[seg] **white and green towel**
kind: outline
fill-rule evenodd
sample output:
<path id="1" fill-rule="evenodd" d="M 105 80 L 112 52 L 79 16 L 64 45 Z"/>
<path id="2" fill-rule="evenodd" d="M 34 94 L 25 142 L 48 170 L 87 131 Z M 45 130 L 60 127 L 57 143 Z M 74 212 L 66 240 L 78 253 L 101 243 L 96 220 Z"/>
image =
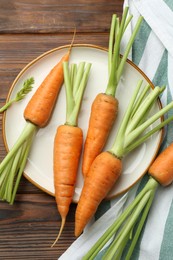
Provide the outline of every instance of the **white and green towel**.
<path id="1" fill-rule="evenodd" d="M 161 98 L 161 100 L 164 105 L 171 101 L 173 96 L 173 0 L 124 0 L 124 6 L 129 6 L 129 11 L 133 16 L 132 27 L 129 28 L 123 40 L 125 44 L 140 14 L 144 17 L 141 27 L 133 46 L 131 57 L 132 61 L 141 68 L 153 83 L 156 86 L 166 85 L 166 89 Z M 173 185 L 165 188 L 159 186 L 145 226 L 131 258 L 133 260 L 173 260 Z M 84 254 L 88 251 L 93 244 L 104 232 L 107 227 L 108 227 L 130 202 L 138 191 L 142 188 L 146 181 L 147 177 L 146 175 L 141 182 L 136 185 L 128 192 L 124 195 L 109 202 L 102 203 L 97 212 L 96 217 L 97 221 L 92 226 L 87 228 L 82 236 L 75 241 L 69 248 L 59 259 L 62 260 L 80 260 Z M 165 136 L 161 149 L 165 147 L 173 141 L 173 122 L 167 128 L 167 133 Z M 96 259 L 101 259 L 101 252 Z"/>

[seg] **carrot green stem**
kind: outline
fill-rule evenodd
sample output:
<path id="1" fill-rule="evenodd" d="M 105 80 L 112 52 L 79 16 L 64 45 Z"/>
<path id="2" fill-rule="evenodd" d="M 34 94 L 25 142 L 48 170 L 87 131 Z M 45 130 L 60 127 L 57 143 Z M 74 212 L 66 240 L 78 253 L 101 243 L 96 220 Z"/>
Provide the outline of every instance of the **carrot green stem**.
<path id="1" fill-rule="evenodd" d="M 19 172 L 18 172 L 14 187 L 12 194 L 12 198 L 11 199 L 10 204 L 13 204 L 20 181 L 23 172 L 27 161 L 30 150 L 32 144 L 33 136 L 32 136 L 29 141 L 30 142 L 25 143 L 26 148 L 25 146 L 24 151 L 22 157 L 22 161 L 20 165 Z"/>
<path id="2" fill-rule="evenodd" d="M 110 32 L 109 43 L 108 64 L 109 78 L 107 88 L 105 94 L 115 96 L 117 86 L 119 82 L 121 76 L 128 56 L 131 48 L 141 24 L 143 18 L 141 17 L 139 18 L 131 36 L 127 45 L 124 53 L 122 58 L 120 58 L 120 48 L 121 42 L 123 35 L 133 16 L 131 15 L 127 18 L 128 11 L 128 7 L 126 7 L 123 13 L 121 22 L 119 27 L 119 21 L 115 14 L 112 16 L 112 20 Z"/>
<path id="3" fill-rule="evenodd" d="M 113 62 L 112 71 L 114 67 L 115 68 L 119 67 L 118 66 L 118 62 L 120 53 L 120 45 L 124 30 L 124 28 L 128 12 L 128 11 L 129 8 L 127 6 L 124 10 L 122 17 L 122 18 L 119 29 L 117 33 L 114 47 L 113 52 L 114 50 L 115 55 L 113 57 Z M 111 70 L 111 76 L 114 80 L 116 79 L 112 76 L 114 75 L 116 74 L 114 72 L 113 74 Z"/>
<path id="4" fill-rule="evenodd" d="M 4 105 L 0 110 L 0 113 L 4 112 L 6 110 L 15 102 L 17 101 L 14 99 L 13 99 L 11 100 Z"/>
<path id="5" fill-rule="evenodd" d="M 122 18 L 119 29 L 116 35 L 116 41 L 112 43 L 113 47 L 113 53 L 111 63 L 112 61 L 111 68 L 108 84 L 106 91 L 106 94 L 115 96 L 116 88 L 118 83 L 117 80 L 117 75 L 116 70 L 117 72 L 119 58 L 120 52 L 120 45 L 122 37 L 122 35 L 124 31 L 124 27 L 128 11 L 128 7 L 127 6 L 124 10 L 122 17 Z M 114 24 L 112 24 L 113 28 L 115 26 L 116 28 L 116 19 L 113 19 Z"/>
<path id="6" fill-rule="evenodd" d="M 153 190 L 150 195 L 150 197 L 142 214 L 142 216 L 140 220 L 136 231 L 131 243 L 130 247 L 126 256 L 126 260 L 130 260 L 134 249 L 140 235 L 145 222 L 149 212 L 151 206 L 155 195 L 156 190 Z"/>
<path id="7" fill-rule="evenodd" d="M 148 86 L 141 91 L 142 81 L 139 81 L 130 101 L 125 114 L 119 128 L 114 142 L 112 147 L 109 151 L 113 154 L 119 158 L 123 158 L 123 156 L 141 144 L 149 138 L 153 134 L 171 121 L 172 117 L 169 118 L 169 119 L 157 124 L 154 128 L 149 131 L 148 130 L 149 127 L 171 109 L 173 108 L 173 102 L 171 102 L 166 106 L 160 110 L 155 114 L 149 117 L 149 113 L 151 109 L 155 103 L 159 95 L 164 91 L 165 87 L 158 87 L 158 86 L 153 89 L 146 95 L 148 88 Z M 142 96 L 146 96 L 143 101 L 141 99 L 141 92 Z M 146 129 L 147 132 L 143 135 L 142 135 Z M 138 103 L 140 99 L 141 103 Z"/>
<path id="8" fill-rule="evenodd" d="M 89 76 L 91 65 L 90 63 L 81 62 L 77 68 L 75 64 L 76 69 L 73 69 L 73 72 L 70 71 L 68 62 L 64 62 L 63 65 L 64 73 L 64 77 L 66 92 L 67 103 L 66 124 L 74 126 L 77 126 L 78 122 L 78 116 L 81 105 L 81 103 L 83 96 L 87 83 Z M 73 76 L 69 76 L 73 74 Z M 73 66 L 70 67 L 73 68 Z"/>
<path id="9" fill-rule="evenodd" d="M 19 161 L 21 156 L 22 148 L 20 147 L 13 161 L 11 161 L 11 167 L 9 176 L 7 173 L 6 178 L 7 176 L 6 181 L 8 177 L 8 179 L 6 187 L 6 191 L 3 197 L 3 199 L 6 199 L 6 201 L 11 202 L 12 196 L 13 185 L 15 181 L 15 175 L 17 174 L 15 174 L 18 170 Z"/>
<path id="10" fill-rule="evenodd" d="M 119 81 L 121 76 L 124 68 L 125 63 L 129 54 L 130 50 L 132 46 L 136 36 L 139 30 L 141 23 L 143 19 L 143 18 L 141 15 L 138 19 L 138 20 L 133 31 L 127 46 L 124 54 L 123 55 L 122 60 L 121 58 L 121 62 L 118 68 L 117 75 L 118 83 Z"/>
<path id="11" fill-rule="evenodd" d="M 33 124 L 27 121 L 26 125 L 21 134 L 12 148 L 8 153 L 7 155 L 1 163 L 0 166 L 0 198 L 7 201 L 11 204 L 13 204 L 17 190 L 21 176 L 25 167 L 27 160 L 27 159 L 32 142 L 32 140 L 36 132 L 37 128 L 38 127 Z"/>
<path id="12" fill-rule="evenodd" d="M 81 80 L 82 82 L 83 73 L 84 75 L 85 62 L 81 62 L 78 67 L 75 80 L 74 82 L 73 93 L 73 95 L 76 103 L 76 94 L 79 88 L 80 84 Z"/>
<path id="13" fill-rule="evenodd" d="M 148 201 L 149 201 L 151 197 L 153 197 L 158 186 L 158 182 L 151 177 L 150 177 L 146 185 L 136 197 L 133 201 L 125 210 L 113 223 L 91 248 L 88 252 L 82 259 L 85 260 L 91 260 L 95 258 L 96 256 L 105 245 L 113 236 L 114 234 L 119 247 L 116 244 L 116 248 L 118 248 L 118 253 L 122 253 L 121 243 L 122 241 L 122 246 L 124 249 L 124 242 L 127 241 L 127 235 L 129 236 L 130 233 L 142 211 L 145 207 L 149 207 Z M 123 229 L 124 224 L 126 228 Z M 140 225 L 142 224 L 143 226 L 143 222 L 141 222 Z M 118 235 L 119 239 L 116 239 Z M 117 234 L 115 236 L 115 233 L 117 232 Z M 122 232 L 121 232 L 122 229 L 124 231 Z M 110 258 L 105 258 L 108 259 L 112 259 Z M 119 230 L 121 230 L 118 232 L 117 231 Z M 150 205 L 151 207 L 151 202 Z"/>
<path id="14" fill-rule="evenodd" d="M 131 114 L 131 116 L 132 118 L 134 114 L 135 114 L 141 103 L 143 103 L 143 99 L 144 100 L 146 95 L 150 88 L 150 85 L 149 84 L 145 86 L 141 92 L 140 95 L 138 99 L 134 105 L 133 110 Z"/>
<path id="15" fill-rule="evenodd" d="M 172 108 L 173 108 L 173 101 L 171 102 L 166 106 L 159 111 L 155 114 L 152 116 L 146 121 L 141 125 L 139 126 L 130 133 L 129 134 L 126 139 L 125 142 L 125 147 L 126 147 L 131 144 L 132 144 L 132 143 L 139 135 L 143 133 L 146 128 L 147 128 L 153 123 L 167 112 Z M 151 134 L 152 132 L 150 131 L 149 133 Z M 166 122 L 168 122 L 167 120 Z M 148 136 L 149 138 L 149 135 Z"/>
<path id="16" fill-rule="evenodd" d="M 121 247 L 121 243 L 123 243 L 123 242 L 127 235 L 128 237 L 131 230 L 134 225 L 134 224 L 137 220 L 139 215 L 142 211 L 150 197 L 151 193 L 149 190 L 143 197 L 138 205 L 137 209 L 136 207 L 135 209 L 131 215 L 127 220 L 127 221 L 123 227 L 122 228 L 116 239 L 114 239 L 114 240 L 109 248 L 105 254 L 103 258 L 103 260 L 108 259 L 113 259 L 118 260 L 118 259 L 115 254 Z"/>
<path id="17" fill-rule="evenodd" d="M 66 109 L 66 118 L 68 118 L 74 106 L 75 102 L 74 103 L 73 93 L 71 81 L 70 77 L 70 73 L 68 67 L 68 62 L 64 62 L 63 64 L 64 74 L 64 78 L 66 90 L 66 104 L 67 102 Z"/>
<path id="18" fill-rule="evenodd" d="M 125 31 L 131 21 L 133 17 L 133 15 L 129 15 L 129 16 L 126 21 L 125 24 L 123 33 L 123 35 Z"/>
<path id="19" fill-rule="evenodd" d="M 73 86 L 75 81 L 76 81 L 77 67 L 77 65 L 75 64 L 71 64 L 70 74 L 71 84 Z M 74 87 L 73 89 L 73 96 L 74 94 Z"/>
<path id="20" fill-rule="evenodd" d="M 140 89 L 142 85 L 143 81 L 139 81 L 137 85 L 130 101 L 125 114 L 123 118 L 122 122 L 118 130 L 118 132 L 115 139 L 113 146 L 110 151 L 111 152 L 115 154 L 116 156 L 121 157 L 123 153 L 123 149 L 124 139 L 125 132 L 133 110 L 133 106 L 134 104 Z"/>
<path id="21" fill-rule="evenodd" d="M 148 114 L 148 113 L 151 108 L 151 104 L 155 103 L 154 102 L 158 97 L 165 89 L 165 87 L 159 88 L 161 87 L 155 87 L 153 91 L 151 91 L 151 92 L 144 100 L 136 111 L 132 119 L 129 123 L 128 127 L 126 131 L 126 135 L 129 132 L 133 131 L 138 125 L 141 120 L 141 118 L 145 118 L 146 114 Z"/>
<path id="22" fill-rule="evenodd" d="M 150 136 L 157 132 L 161 129 L 166 125 L 170 123 L 172 120 L 173 122 L 173 116 L 172 116 L 167 119 L 163 121 L 158 125 L 144 135 L 137 139 L 137 141 L 133 142 L 128 147 L 124 148 L 124 155 L 128 154 L 129 152 L 133 150 L 141 144 L 145 142 Z"/>
<path id="23" fill-rule="evenodd" d="M 11 159 L 13 155 L 15 155 L 18 150 L 22 145 L 23 143 L 27 141 L 29 137 L 33 135 L 33 132 L 34 134 L 37 128 L 38 127 L 33 124 L 29 122 L 27 122 L 27 123 L 21 134 L 16 142 L 12 148 L 8 153 L 7 155 L 1 163 L 0 166 L 0 176 L 3 170 Z"/>
<path id="24" fill-rule="evenodd" d="M 117 18 L 116 14 L 113 14 L 112 18 L 110 32 L 109 37 L 109 41 L 108 56 L 108 70 L 109 74 L 110 74 L 112 63 L 113 50 L 114 46 L 114 41 L 116 30 L 116 26 Z"/>
<path id="25" fill-rule="evenodd" d="M 86 69 L 84 73 L 83 72 L 83 77 L 79 86 L 79 88 L 76 94 L 76 102 L 73 110 L 69 118 L 69 121 L 72 122 L 73 125 L 77 125 L 79 111 L 81 106 L 81 101 L 83 97 L 84 92 L 87 82 L 88 79 L 91 66 L 91 64 L 87 64 L 86 67 Z"/>

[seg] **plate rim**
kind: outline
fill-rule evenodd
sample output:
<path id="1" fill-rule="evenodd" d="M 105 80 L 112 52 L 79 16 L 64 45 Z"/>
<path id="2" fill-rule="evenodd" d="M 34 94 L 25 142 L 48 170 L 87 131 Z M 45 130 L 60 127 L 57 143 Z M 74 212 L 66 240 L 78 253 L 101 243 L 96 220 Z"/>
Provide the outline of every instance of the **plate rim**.
<path id="1" fill-rule="evenodd" d="M 14 89 L 17 82 L 20 78 L 25 72 L 29 68 L 38 61 L 50 54 L 59 50 L 70 48 L 72 46 L 69 44 L 65 45 L 63 45 L 49 50 L 43 53 L 32 60 L 18 73 L 9 89 L 6 100 L 7 103 L 9 101 L 13 90 Z M 140 174 L 139 178 L 138 178 L 130 185 L 126 188 L 119 192 L 114 195 L 105 197 L 105 200 L 109 200 L 117 197 L 122 194 L 123 194 L 133 187 L 146 173 L 148 171 L 148 167 L 144 172 Z M 23 176 L 32 184 L 45 193 L 46 193 L 54 197 L 55 195 L 50 191 L 43 187 L 38 183 L 36 182 L 31 178 L 30 178 L 24 170 L 23 175 Z M 154 85 L 152 82 L 144 72 L 132 61 L 128 59 L 125 61 L 129 64 L 142 75 L 149 84 L 150 85 L 152 89 L 154 89 Z M 81 47 L 91 48 L 96 49 L 103 51 L 108 52 L 108 49 L 102 46 L 93 44 L 77 43 L 78 44 L 73 44 L 72 48 Z M 7 143 L 7 140 L 5 132 L 6 111 L 5 111 L 2 116 L 2 137 L 7 154 L 9 150 Z M 160 137 L 154 154 L 150 162 L 150 166 L 151 165 L 157 155 L 163 139 L 164 132 L 164 128 L 163 127 L 160 131 Z M 162 104 L 160 98 L 158 98 L 157 101 L 159 107 L 162 108 Z M 73 199 L 72 203 L 78 203 L 78 201 Z M 163 120 L 163 116 L 162 115 L 161 120 Z"/>

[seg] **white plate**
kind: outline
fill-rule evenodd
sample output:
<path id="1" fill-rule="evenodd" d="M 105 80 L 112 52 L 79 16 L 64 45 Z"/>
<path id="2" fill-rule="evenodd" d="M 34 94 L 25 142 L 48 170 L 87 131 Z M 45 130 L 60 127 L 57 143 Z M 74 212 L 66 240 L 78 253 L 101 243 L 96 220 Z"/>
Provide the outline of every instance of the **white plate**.
<path id="1" fill-rule="evenodd" d="M 39 130 L 34 140 L 28 160 L 24 173 L 25 177 L 39 188 L 50 194 L 54 195 L 53 172 L 53 155 L 52 153 L 54 136 L 58 125 L 64 124 L 65 120 L 66 109 L 65 90 L 62 88 L 52 117 L 48 125 L 44 128 Z M 35 80 L 33 91 L 27 95 L 25 99 L 12 106 L 5 114 L 3 126 L 3 135 L 7 150 L 11 148 L 24 127 L 25 123 L 23 116 L 24 109 L 29 99 L 51 69 L 67 51 L 68 46 L 57 48 L 45 53 L 27 65 L 16 78 L 9 92 L 8 99 L 13 98 L 26 79 L 33 76 Z M 89 45 L 75 45 L 72 50 L 70 62 L 78 63 L 81 61 L 91 62 L 92 66 L 89 80 L 79 116 L 78 125 L 83 129 L 84 139 L 86 135 L 91 104 L 97 93 L 105 91 L 108 79 L 107 70 L 107 51 L 101 47 Z M 162 133 L 161 131 L 152 136 L 149 141 L 146 142 L 123 159 L 123 171 L 122 175 L 115 186 L 110 193 L 108 198 L 113 197 L 129 189 L 146 171 L 157 153 L 161 142 Z M 131 95 L 139 79 L 143 79 L 144 84 L 151 83 L 147 77 L 132 63 L 128 61 L 125 66 L 125 69 L 122 78 L 118 87 L 116 95 L 119 101 L 119 113 L 117 121 L 112 131 L 105 150 L 111 148 L 118 126 L 121 121 Z M 73 201 L 77 203 L 83 183 L 80 163 L 74 198 Z M 160 103 L 156 102 L 152 112 L 157 112 L 160 108 Z"/>

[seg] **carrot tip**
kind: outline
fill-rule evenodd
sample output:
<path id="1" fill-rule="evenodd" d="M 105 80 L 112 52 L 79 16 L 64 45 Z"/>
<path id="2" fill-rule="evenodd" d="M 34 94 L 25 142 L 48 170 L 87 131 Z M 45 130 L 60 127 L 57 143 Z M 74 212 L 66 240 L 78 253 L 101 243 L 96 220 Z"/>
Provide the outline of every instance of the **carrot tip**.
<path id="1" fill-rule="evenodd" d="M 70 45 L 69 51 L 71 54 L 71 50 L 73 46 L 75 38 L 76 32 L 76 26 L 74 29 L 73 37 Z"/>
<path id="2" fill-rule="evenodd" d="M 62 218 L 62 220 L 60 230 L 57 237 L 54 242 L 51 246 L 52 249 L 58 241 L 60 237 L 64 227 L 66 220 L 66 218 Z"/>

